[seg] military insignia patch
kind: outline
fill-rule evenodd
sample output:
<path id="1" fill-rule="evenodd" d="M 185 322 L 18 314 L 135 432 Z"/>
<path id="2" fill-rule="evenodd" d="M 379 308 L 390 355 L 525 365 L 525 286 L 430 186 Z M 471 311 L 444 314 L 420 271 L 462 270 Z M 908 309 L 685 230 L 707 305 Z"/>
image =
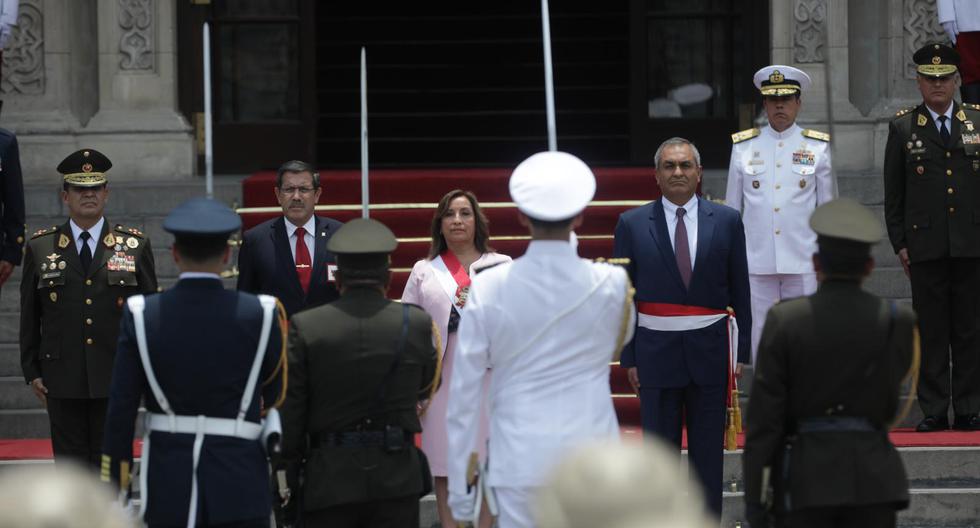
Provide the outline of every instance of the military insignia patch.
<path id="1" fill-rule="evenodd" d="M 113 235 L 110 233 L 105 236 L 103 240 L 103 244 L 111 248 L 114 244 L 114 239 Z"/>
<path id="2" fill-rule="evenodd" d="M 52 254 L 45 257 L 46 258 L 50 261 L 52 262 L 52 264 L 56 263 L 59 257 L 59 255 L 55 253 L 52 253 Z"/>
<path id="3" fill-rule="evenodd" d="M 67 248 L 71 241 L 69 237 L 66 235 L 62 233 L 59 238 L 58 245 L 59 248 L 63 249 Z"/>
<path id="4" fill-rule="evenodd" d="M 917 119 L 917 125 L 920 126 L 925 126 L 928 122 L 928 118 L 922 114 L 918 114 Z"/>
<path id="5" fill-rule="evenodd" d="M 760 130 L 757 128 L 752 128 L 735 133 L 731 135 L 733 144 L 736 144 L 758 136 L 760 134 Z"/>
<path id="6" fill-rule="evenodd" d="M 924 167 L 922 166 L 917 166 L 916 169 L 916 173 L 920 175 L 924 174 Z"/>
<path id="7" fill-rule="evenodd" d="M 966 121 L 966 116 L 965 112 L 961 109 L 955 114 L 955 117 L 961 121 Z"/>
<path id="8" fill-rule="evenodd" d="M 805 179 L 801 179 L 799 182 L 799 186 L 801 189 L 805 188 L 807 184 Z"/>
<path id="9" fill-rule="evenodd" d="M 60 261 L 57 266 L 59 270 L 63 270 L 66 269 L 66 262 L 64 261 Z"/>
<path id="10" fill-rule="evenodd" d="M 805 129 L 801 132 L 803 136 L 809 138 L 814 139 L 825 142 L 830 142 L 830 134 L 826 133 L 815 130 L 809 129 Z"/>
<path id="11" fill-rule="evenodd" d="M 759 180 L 753 180 L 752 182 L 752 186 L 754 189 L 758 189 L 760 188 L 760 184 Z"/>
<path id="12" fill-rule="evenodd" d="M 133 237 L 129 237 L 126 241 L 126 246 L 132 249 L 134 249 L 138 248 L 139 244 L 138 240 L 137 239 Z"/>
<path id="13" fill-rule="evenodd" d="M 58 296 L 57 292 L 50 292 L 49 297 L 52 302 L 57 302 Z"/>

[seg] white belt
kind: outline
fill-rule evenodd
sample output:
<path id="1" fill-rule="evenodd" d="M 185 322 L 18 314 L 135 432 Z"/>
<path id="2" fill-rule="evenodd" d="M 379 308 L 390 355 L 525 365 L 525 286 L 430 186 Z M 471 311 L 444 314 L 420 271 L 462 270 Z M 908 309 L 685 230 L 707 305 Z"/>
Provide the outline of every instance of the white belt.
<path id="1" fill-rule="evenodd" d="M 248 421 L 240 421 L 235 419 L 200 416 L 172 415 L 157 413 L 149 413 L 146 422 L 146 429 L 150 431 L 191 434 L 216 435 L 240 438 L 247 440 L 258 440 L 262 432 L 262 425 Z"/>

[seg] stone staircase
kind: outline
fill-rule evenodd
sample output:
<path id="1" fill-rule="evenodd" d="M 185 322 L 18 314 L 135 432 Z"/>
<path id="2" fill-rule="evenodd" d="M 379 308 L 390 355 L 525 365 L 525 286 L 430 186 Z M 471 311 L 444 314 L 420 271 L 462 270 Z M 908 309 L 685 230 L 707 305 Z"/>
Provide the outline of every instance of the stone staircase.
<path id="1" fill-rule="evenodd" d="M 944 527 L 960 528 L 980 526 L 980 432 L 976 447 L 958 448 L 901 448 L 913 489 L 912 504 L 900 517 L 900 526 L 911 528 Z M 47 438 L 49 434 L 46 414 L 22 380 L 19 363 L 18 339 L 20 270 L 18 269 L 0 294 L 0 439 Z M 173 207 L 189 197 L 203 195 L 204 181 L 196 179 L 165 183 L 112 183 L 106 215 L 112 222 L 133 225 L 145 231 L 151 237 L 160 284 L 166 288 L 176 280 L 177 271 L 168 252 L 172 238 L 160 228 L 162 220 Z M 875 247 L 874 254 L 878 267 L 865 285 L 873 293 L 909 303 L 910 292 L 908 282 L 888 244 L 884 243 Z M 58 196 L 59 187 L 53 184 L 37 185 L 27 186 L 28 232 L 63 222 L 67 215 Z M 725 453 L 725 481 L 731 486 L 725 493 L 723 527 L 745 526 L 739 452 Z M 880 173 L 854 174 L 846 173 L 838 176 L 840 195 L 854 197 L 881 213 L 882 194 Z M 226 203 L 241 203 L 241 176 L 216 179 L 215 196 Z M 711 197 L 723 197 L 726 171 L 706 171 L 703 186 L 704 193 Z M 434 498 L 430 496 L 422 500 L 422 528 L 428 528 L 436 519 Z M 906 425 L 916 423 L 920 416 L 917 406 L 913 406 L 913 414 L 906 421 Z M 0 468 L 33 463 L 38 461 L 0 462 Z M 227 280 L 227 287 L 234 287 L 234 280 Z M 750 384 L 746 383 L 743 390 L 751 392 Z"/>

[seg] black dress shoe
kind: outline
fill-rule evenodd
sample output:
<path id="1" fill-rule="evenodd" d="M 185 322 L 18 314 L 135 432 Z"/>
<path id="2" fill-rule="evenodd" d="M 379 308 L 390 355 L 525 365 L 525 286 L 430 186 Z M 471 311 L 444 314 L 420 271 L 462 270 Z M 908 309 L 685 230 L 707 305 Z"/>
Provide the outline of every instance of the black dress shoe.
<path id="1" fill-rule="evenodd" d="M 957 415 L 954 417 L 953 430 L 974 431 L 980 431 L 980 415 L 976 414 L 967 414 L 965 415 Z"/>
<path id="2" fill-rule="evenodd" d="M 916 428 L 916 432 L 931 432 L 948 430 L 949 426 L 948 418 L 944 416 L 936 416 L 927 416 L 920 422 Z"/>

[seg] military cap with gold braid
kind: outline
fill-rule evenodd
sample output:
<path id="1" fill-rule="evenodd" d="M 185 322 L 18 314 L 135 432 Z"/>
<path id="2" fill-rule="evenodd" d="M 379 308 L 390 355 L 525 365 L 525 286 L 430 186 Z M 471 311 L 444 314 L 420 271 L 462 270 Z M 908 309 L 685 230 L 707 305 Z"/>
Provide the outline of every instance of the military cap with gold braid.
<path id="1" fill-rule="evenodd" d="M 105 155 L 93 149 L 81 149 L 67 156 L 57 167 L 58 172 L 64 175 L 64 183 L 75 186 L 84 187 L 93 187 L 105 185 L 107 181 L 105 173 L 111 168 L 112 163 Z"/>
<path id="2" fill-rule="evenodd" d="M 917 73 L 923 76 L 938 78 L 947 76 L 957 72 L 960 61 L 960 55 L 956 50 L 943 44 L 934 43 L 925 45 L 914 53 L 913 57 L 913 61 L 917 66 Z"/>
<path id="3" fill-rule="evenodd" d="M 798 94 L 809 89 L 811 80 L 808 74 L 794 67 L 782 65 L 770 65 L 758 70 L 753 77 L 753 82 L 763 96 L 782 96 Z"/>

